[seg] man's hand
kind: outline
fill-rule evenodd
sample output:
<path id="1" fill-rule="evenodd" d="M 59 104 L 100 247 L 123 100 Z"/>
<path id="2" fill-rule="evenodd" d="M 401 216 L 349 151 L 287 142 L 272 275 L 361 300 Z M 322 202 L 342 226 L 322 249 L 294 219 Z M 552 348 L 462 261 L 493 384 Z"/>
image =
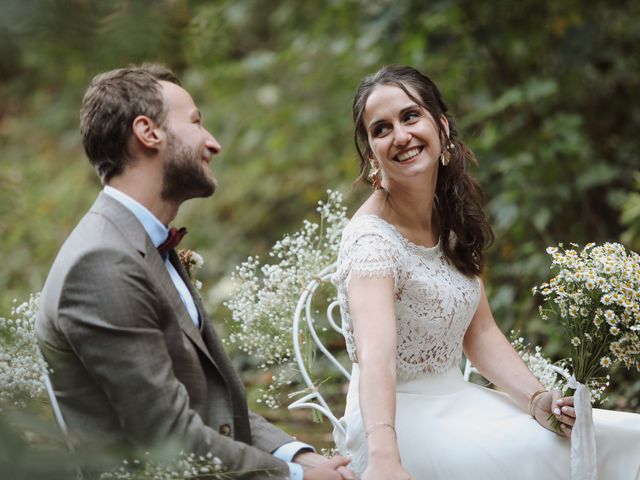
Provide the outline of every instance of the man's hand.
<path id="1" fill-rule="evenodd" d="M 355 480 L 357 476 L 346 466 L 350 461 L 350 459 L 337 455 L 330 459 L 312 452 L 303 452 L 296 455 L 292 461 L 299 464 L 305 469 L 304 478 L 306 480 Z"/>

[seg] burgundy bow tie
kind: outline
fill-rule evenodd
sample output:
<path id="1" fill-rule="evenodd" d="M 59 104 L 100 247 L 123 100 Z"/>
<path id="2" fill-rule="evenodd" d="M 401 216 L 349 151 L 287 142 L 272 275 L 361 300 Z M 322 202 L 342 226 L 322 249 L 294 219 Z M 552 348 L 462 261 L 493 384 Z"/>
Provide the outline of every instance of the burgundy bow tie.
<path id="1" fill-rule="evenodd" d="M 175 227 L 171 227 L 169 230 L 167 239 L 163 243 L 157 247 L 158 252 L 162 255 L 167 253 L 176 247 L 187 233 L 187 229 L 184 227 L 177 229 Z"/>

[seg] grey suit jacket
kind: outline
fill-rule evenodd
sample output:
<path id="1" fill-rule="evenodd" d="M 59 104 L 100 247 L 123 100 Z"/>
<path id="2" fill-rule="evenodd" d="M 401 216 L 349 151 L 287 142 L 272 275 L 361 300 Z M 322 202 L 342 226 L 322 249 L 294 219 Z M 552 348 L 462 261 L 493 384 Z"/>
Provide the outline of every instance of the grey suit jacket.
<path id="1" fill-rule="evenodd" d="M 288 466 L 269 453 L 293 439 L 247 409 L 244 388 L 208 318 L 197 294 L 191 290 L 202 321 L 201 332 L 193 323 L 156 249 L 136 217 L 116 200 L 102 193 L 93 206 L 66 240 L 53 265 L 42 292 L 36 324 L 36 334 L 41 350 L 53 370 L 51 379 L 65 418 L 81 443 L 98 444 L 102 447 L 151 445 L 174 439 L 182 442 L 185 448 L 199 454 L 214 453 L 231 471 L 272 469 L 277 477 L 288 478 Z M 190 289 L 191 284 L 175 253 L 171 251 L 170 259 Z M 265 478 L 265 474 L 256 473 L 240 478 Z"/>

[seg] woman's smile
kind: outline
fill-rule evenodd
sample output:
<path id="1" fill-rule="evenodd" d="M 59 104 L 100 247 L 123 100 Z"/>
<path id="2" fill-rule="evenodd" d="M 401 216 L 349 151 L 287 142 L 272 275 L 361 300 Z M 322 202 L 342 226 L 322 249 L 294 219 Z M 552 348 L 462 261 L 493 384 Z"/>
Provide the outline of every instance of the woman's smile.
<path id="1" fill-rule="evenodd" d="M 422 151 L 424 147 L 415 147 L 396 155 L 394 159 L 396 162 L 403 163 L 409 162 L 416 159 L 416 158 Z"/>

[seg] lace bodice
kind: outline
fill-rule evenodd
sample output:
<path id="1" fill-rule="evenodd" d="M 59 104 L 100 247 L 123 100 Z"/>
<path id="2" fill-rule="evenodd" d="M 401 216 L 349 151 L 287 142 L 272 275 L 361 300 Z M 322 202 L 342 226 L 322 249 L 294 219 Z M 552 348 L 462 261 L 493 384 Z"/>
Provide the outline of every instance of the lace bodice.
<path id="1" fill-rule="evenodd" d="M 428 374 L 438 374 L 460 363 L 463 337 L 477 307 L 480 296 L 480 282 L 478 278 L 470 278 L 464 275 L 446 261 L 439 243 L 435 247 L 429 248 L 414 244 L 408 240 L 392 225 L 375 215 L 362 215 L 351 220 L 344 231 L 340 248 L 336 273 L 332 279 L 337 288 L 343 327 L 348 352 L 351 359 L 357 362 L 355 343 L 347 293 L 347 285 L 353 276 L 393 276 L 397 327 L 397 375 L 401 381 Z"/>

